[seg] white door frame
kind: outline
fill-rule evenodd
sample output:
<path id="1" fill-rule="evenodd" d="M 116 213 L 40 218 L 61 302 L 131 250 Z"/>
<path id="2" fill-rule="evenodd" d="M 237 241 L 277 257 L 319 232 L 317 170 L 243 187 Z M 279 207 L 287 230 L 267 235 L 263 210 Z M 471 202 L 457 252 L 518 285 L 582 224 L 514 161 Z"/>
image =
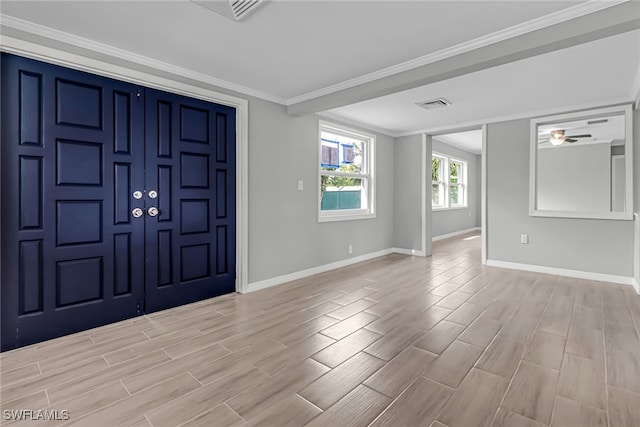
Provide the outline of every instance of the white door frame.
<path id="1" fill-rule="evenodd" d="M 481 124 L 482 136 L 482 141 L 481 160 L 480 164 L 481 170 L 481 229 L 481 260 L 482 264 L 487 264 L 488 243 L 487 234 L 487 145 L 487 124 Z M 426 136 L 432 137 L 449 133 L 461 132 L 467 130 L 479 129 L 477 125 L 475 126 L 468 126 L 463 128 L 439 129 L 436 131 L 428 131 L 423 133 L 423 168 L 422 173 L 424 182 L 428 167 L 431 163 L 427 161 L 431 154 L 426 152 Z M 427 224 L 427 209 L 432 212 L 431 204 L 426 202 L 424 199 L 426 195 L 426 190 L 423 190 L 423 201 L 422 222 L 424 231 L 428 226 L 429 234 L 431 238 L 431 224 Z M 423 242 L 423 249 L 426 247 Z M 432 198 L 428 196 L 428 201 Z M 431 255 L 430 250 L 428 255 Z"/>

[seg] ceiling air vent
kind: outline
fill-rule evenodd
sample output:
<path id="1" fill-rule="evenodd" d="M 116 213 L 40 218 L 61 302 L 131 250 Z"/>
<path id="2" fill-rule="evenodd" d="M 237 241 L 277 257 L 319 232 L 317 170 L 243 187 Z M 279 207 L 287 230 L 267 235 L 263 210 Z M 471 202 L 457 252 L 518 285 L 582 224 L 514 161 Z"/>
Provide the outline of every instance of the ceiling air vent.
<path id="1" fill-rule="evenodd" d="M 264 3 L 267 0 L 190 0 L 193 2 L 201 6 L 235 21 L 240 21 Z"/>
<path id="2" fill-rule="evenodd" d="M 437 98 L 437 99 L 421 102 L 416 103 L 416 105 L 425 109 L 432 109 L 446 107 L 451 105 L 452 103 L 444 98 Z"/>
<path id="3" fill-rule="evenodd" d="M 598 119 L 594 120 L 591 120 L 587 122 L 587 125 L 602 124 L 604 124 L 608 122 L 608 119 Z"/>

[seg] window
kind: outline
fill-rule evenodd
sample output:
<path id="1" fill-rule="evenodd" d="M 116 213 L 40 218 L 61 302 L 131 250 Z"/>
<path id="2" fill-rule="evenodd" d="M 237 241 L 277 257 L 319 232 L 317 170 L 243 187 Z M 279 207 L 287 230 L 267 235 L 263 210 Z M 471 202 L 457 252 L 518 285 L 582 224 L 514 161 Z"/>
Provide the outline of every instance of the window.
<path id="1" fill-rule="evenodd" d="M 375 217 L 375 202 L 374 159 L 375 137 L 358 131 L 321 121 L 319 136 L 319 179 L 320 183 L 319 212 L 319 222 L 370 218 Z"/>
<path id="2" fill-rule="evenodd" d="M 467 163 L 441 154 L 432 154 L 432 207 L 435 209 L 460 208 L 467 206 L 466 175 L 467 171 Z"/>

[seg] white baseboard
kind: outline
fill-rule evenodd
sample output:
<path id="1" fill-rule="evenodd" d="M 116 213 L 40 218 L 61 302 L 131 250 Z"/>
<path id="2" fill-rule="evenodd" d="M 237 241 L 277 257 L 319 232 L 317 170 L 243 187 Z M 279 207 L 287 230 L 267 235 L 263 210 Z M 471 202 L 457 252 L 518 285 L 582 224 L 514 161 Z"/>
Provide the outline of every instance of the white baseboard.
<path id="1" fill-rule="evenodd" d="M 420 250 L 413 249 L 397 248 L 395 247 L 390 250 L 394 253 L 397 253 L 406 255 L 419 256 L 426 256 L 424 251 Z"/>
<path id="2" fill-rule="evenodd" d="M 509 269 L 529 271 L 534 272 L 555 275 L 577 278 L 591 280 L 615 283 L 629 285 L 633 285 L 638 292 L 638 288 L 633 283 L 634 279 L 630 277 L 581 271 L 542 266 L 529 264 L 514 263 L 510 262 L 491 260 L 487 260 L 487 265 L 489 266 Z"/>
<path id="3" fill-rule="evenodd" d="M 634 288 L 637 294 L 640 295 L 640 284 L 634 277 L 632 280 L 632 285 Z"/>
<path id="4" fill-rule="evenodd" d="M 436 241 L 445 239 L 468 233 L 474 231 L 479 231 L 482 229 L 479 227 L 475 227 L 467 229 L 458 231 L 446 234 L 432 237 L 432 241 Z"/>
<path id="5" fill-rule="evenodd" d="M 350 258 L 327 264 L 296 272 L 272 278 L 250 283 L 247 286 L 248 292 L 252 292 L 258 290 L 267 288 L 303 278 L 328 271 L 336 269 L 392 253 L 393 249 L 385 249 L 380 251 L 370 253 Z"/>

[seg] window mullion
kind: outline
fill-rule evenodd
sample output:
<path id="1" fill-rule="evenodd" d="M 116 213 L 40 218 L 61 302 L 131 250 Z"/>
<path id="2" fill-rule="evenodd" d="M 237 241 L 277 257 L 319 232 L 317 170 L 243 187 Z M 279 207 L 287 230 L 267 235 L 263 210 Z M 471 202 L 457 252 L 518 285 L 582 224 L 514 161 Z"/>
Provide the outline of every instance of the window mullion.
<path id="1" fill-rule="evenodd" d="M 364 173 L 358 173 L 338 171 L 328 171 L 322 170 L 320 175 L 327 176 L 338 176 L 352 178 L 358 178 L 362 179 L 371 177 L 369 176 L 371 175 Z"/>

